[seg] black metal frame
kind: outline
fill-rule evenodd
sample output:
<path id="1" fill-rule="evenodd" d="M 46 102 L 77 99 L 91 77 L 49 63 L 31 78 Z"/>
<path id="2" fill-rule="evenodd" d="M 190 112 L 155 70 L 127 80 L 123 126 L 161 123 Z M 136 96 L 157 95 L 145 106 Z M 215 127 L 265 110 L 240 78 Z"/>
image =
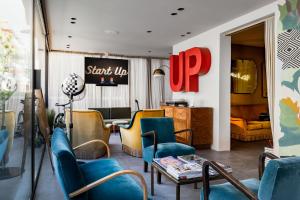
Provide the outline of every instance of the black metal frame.
<path id="1" fill-rule="evenodd" d="M 156 131 L 153 130 L 142 134 L 141 137 L 148 137 L 153 136 L 153 144 L 154 148 L 153 153 L 153 158 L 155 158 L 155 156 L 157 149 L 158 142 L 157 139 L 158 141 L 158 136 Z M 175 131 L 174 133 L 175 135 L 179 133 L 185 132 L 189 132 L 190 134 L 189 144 L 191 147 L 192 143 L 192 129 L 183 129 L 185 130 Z M 145 160 L 144 163 L 144 172 L 148 172 L 148 164 Z M 161 179 L 160 175 L 162 175 L 158 173 L 158 182 L 159 184 Z"/>
<path id="2" fill-rule="evenodd" d="M 229 173 L 227 172 L 220 166 L 214 161 L 205 161 L 203 165 L 202 171 L 203 181 L 203 188 L 204 200 L 208 200 L 209 198 L 210 189 L 209 178 L 209 167 L 213 168 L 214 170 L 218 172 L 220 176 L 221 176 L 234 186 L 236 188 L 244 194 L 251 200 L 258 200 L 258 197 L 243 184 L 233 176 Z M 267 157 L 271 159 L 277 159 L 278 157 L 270 153 L 262 153 L 259 158 L 259 176 L 260 180 L 264 171 L 265 165 L 265 158 Z"/>

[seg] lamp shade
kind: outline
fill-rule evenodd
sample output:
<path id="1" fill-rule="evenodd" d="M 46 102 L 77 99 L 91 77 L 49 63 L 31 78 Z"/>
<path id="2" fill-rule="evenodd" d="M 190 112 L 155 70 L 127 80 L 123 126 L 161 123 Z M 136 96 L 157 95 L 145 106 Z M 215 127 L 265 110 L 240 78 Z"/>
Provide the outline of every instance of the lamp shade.
<path id="1" fill-rule="evenodd" d="M 159 68 L 155 69 L 153 72 L 153 76 L 156 77 L 160 77 L 165 76 L 165 74 L 164 70 L 163 70 Z"/>
<path id="2" fill-rule="evenodd" d="M 70 74 L 63 82 L 61 87 L 64 94 L 68 96 L 76 96 L 80 94 L 84 91 L 85 87 L 85 83 L 83 79 L 79 76 L 77 74 L 73 73 L 74 74 Z"/>

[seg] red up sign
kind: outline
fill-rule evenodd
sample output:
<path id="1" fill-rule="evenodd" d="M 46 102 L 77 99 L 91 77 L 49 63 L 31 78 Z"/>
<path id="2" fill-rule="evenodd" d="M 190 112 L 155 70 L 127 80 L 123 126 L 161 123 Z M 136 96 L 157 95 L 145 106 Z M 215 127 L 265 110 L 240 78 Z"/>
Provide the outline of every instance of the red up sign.
<path id="1" fill-rule="evenodd" d="M 170 83 L 171 89 L 175 92 L 183 91 L 190 92 L 198 92 L 199 90 L 198 75 L 204 75 L 209 72 L 211 65 L 211 56 L 210 52 L 208 48 L 201 48 L 195 47 L 190 49 L 189 49 L 184 52 L 180 52 L 179 55 L 174 55 L 170 56 Z"/>

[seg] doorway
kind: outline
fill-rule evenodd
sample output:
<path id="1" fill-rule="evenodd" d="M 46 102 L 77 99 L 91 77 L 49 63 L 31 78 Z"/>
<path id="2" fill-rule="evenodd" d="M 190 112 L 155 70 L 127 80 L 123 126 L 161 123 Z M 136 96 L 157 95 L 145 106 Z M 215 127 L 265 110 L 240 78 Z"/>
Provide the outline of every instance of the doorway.
<path id="1" fill-rule="evenodd" d="M 231 78 L 230 107 L 230 120 L 231 150 L 247 151 L 251 150 L 260 152 L 264 151 L 265 147 L 272 147 L 272 130 L 270 121 L 267 84 L 265 52 L 266 52 L 265 39 L 265 22 L 259 23 L 236 32 L 231 33 L 231 70 L 230 74 Z"/>

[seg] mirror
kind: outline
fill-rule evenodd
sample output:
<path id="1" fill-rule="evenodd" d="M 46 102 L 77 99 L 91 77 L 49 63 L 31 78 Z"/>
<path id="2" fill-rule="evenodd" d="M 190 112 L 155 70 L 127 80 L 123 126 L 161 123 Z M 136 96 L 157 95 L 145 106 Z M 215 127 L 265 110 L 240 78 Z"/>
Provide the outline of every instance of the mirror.
<path id="1" fill-rule="evenodd" d="M 255 62 L 252 60 L 242 60 L 238 59 L 240 60 L 232 60 L 231 65 L 231 80 L 232 84 L 230 85 L 232 86 L 231 91 L 232 93 L 241 94 L 253 94 L 257 87 L 257 68 Z"/>

